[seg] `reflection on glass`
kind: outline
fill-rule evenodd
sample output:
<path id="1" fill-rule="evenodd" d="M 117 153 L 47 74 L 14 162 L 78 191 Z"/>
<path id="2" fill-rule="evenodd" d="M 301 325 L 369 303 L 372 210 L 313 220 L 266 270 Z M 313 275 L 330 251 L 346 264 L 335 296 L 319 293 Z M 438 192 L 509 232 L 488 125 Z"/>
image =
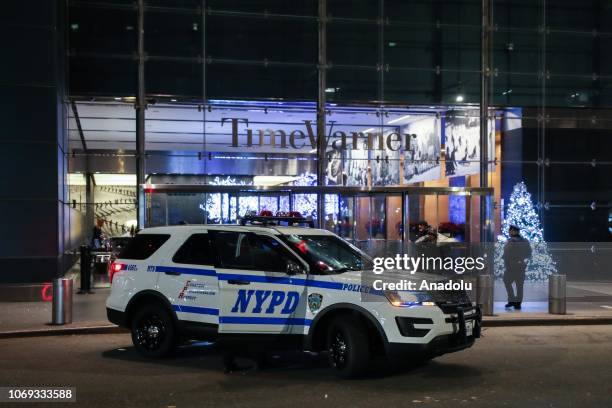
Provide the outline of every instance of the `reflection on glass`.
<path id="1" fill-rule="evenodd" d="M 370 197 L 355 197 L 356 205 L 356 211 L 355 218 L 356 230 L 355 232 L 357 241 L 365 241 L 369 239 L 370 207 Z"/>
<path id="2" fill-rule="evenodd" d="M 325 221 L 324 225 L 327 230 L 331 231 L 344 238 L 350 240 L 353 238 L 353 197 L 346 197 L 335 194 L 325 195 Z"/>
<path id="3" fill-rule="evenodd" d="M 388 196 L 386 199 L 386 222 L 387 240 L 402 240 L 403 230 L 402 212 L 401 205 L 401 196 Z"/>
<path id="4" fill-rule="evenodd" d="M 371 198 L 371 216 L 368 225 L 370 231 L 370 235 L 371 239 L 386 239 L 386 224 L 385 197 L 381 195 L 378 195 Z"/>

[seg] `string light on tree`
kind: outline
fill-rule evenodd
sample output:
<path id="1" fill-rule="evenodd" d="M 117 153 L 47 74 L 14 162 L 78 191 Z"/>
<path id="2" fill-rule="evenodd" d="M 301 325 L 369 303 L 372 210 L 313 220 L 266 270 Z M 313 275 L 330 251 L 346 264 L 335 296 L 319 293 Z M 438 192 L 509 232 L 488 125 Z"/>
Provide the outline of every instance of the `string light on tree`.
<path id="1" fill-rule="evenodd" d="M 300 212 L 303 216 L 317 218 L 317 194 L 295 194 L 294 199 L 293 210 Z M 312 173 L 303 173 L 296 177 L 298 177 L 293 184 L 297 186 L 312 186 L 316 185 L 316 175 Z"/>
<path id="2" fill-rule="evenodd" d="M 505 269 L 503 258 L 503 249 L 505 244 L 509 237 L 509 226 L 514 225 L 520 228 L 522 236 L 530 243 L 532 250 L 532 256 L 527 265 L 526 272 L 526 280 L 539 281 L 547 280 L 549 275 L 556 273 L 556 265 L 548 249 L 547 243 L 544 240 L 539 218 L 535 210 L 531 197 L 524 182 L 519 182 L 514 186 L 513 191 L 510 197 L 505 219 L 502 224 L 502 235 L 498 236 L 498 241 L 495 248 L 495 276 L 499 277 L 503 276 Z"/>

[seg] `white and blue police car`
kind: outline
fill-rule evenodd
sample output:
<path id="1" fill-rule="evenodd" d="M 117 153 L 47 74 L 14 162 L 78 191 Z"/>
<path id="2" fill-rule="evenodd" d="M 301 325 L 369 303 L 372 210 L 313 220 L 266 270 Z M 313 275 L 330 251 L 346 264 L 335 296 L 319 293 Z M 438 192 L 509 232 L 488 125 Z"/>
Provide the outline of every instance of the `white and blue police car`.
<path id="1" fill-rule="evenodd" d="M 424 293 L 417 294 L 382 291 L 365 301 L 363 295 L 372 288 L 365 288 L 360 274 L 372 267 L 372 260 L 357 248 L 329 231 L 295 227 L 236 225 L 183 225 L 143 229 L 110 266 L 112 289 L 106 303 L 108 320 L 130 330 L 135 348 L 145 356 L 160 357 L 168 354 L 185 339 L 197 339 L 243 345 L 248 348 L 260 345 L 270 350 L 288 347 L 315 352 L 329 352 L 330 363 L 343 378 L 363 375 L 372 357 L 383 356 L 392 359 L 423 359 L 471 347 L 480 333 L 481 313 L 464 291 L 452 292 L 452 298 L 439 299 L 439 295 Z M 407 295 L 411 301 L 403 302 Z"/>

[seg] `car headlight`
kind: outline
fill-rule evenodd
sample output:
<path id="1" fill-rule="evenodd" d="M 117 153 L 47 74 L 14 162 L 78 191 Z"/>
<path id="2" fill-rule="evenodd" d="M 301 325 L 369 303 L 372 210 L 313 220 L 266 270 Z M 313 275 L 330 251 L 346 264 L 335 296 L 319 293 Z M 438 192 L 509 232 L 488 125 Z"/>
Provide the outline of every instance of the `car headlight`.
<path id="1" fill-rule="evenodd" d="M 432 299 L 429 293 L 420 291 L 384 291 L 384 294 L 388 301 L 394 306 L 398 307 L 423 306 L 434 306 L 435 304 Z"/>

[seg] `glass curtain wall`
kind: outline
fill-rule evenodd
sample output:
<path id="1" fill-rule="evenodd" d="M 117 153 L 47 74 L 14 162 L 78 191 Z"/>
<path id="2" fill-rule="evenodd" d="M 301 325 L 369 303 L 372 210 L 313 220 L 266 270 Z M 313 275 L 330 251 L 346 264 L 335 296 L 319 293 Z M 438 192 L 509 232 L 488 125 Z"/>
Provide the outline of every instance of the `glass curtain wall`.
<path id="1" fill-rule="evenodd" d="M 202 0 L 89 1 L 70 0 L 68 34 L 70 99 L 75 102 L 71 123 L 71 172 L 136 174 L 136 105 L 138 70 L 138 4 L 144 9 L 145 171 L 149 183 L 191 183 L 298 185 L 320 184 L 370 187 L 401 185 L 478 187 L 481 162 L 487 162 L 487 184 L 494 188 L 495 208 L 489 225 L 502 235 L 514 186 L 523 180 L 532 200 L 546 241 L 555 242 L 604 242 L 611 242 L 612 186 L 609 176 L 612 164 L 610 71 L 611 5 L 601 1 L 575 2 L 567 0 L 431 0 L 424 1 L 378 0 L 357 2 L 344 0 L 273 2 Z M 367 203 L 359 198 L 297 196 L 313 215 L 324 210 L 322 224 L 354 222 L 361 210 L 388 221 L 399 204 L 391 198 Z M 447 219 L 436 218 L 437 226 L 452 229 L 469 221 L 453 209 L 472 208 L 461 195 L 437 201 Z M 373 219 L 368 228 L 343 228 L 356 239 L 394 238 L 395 227 L 377 228 Z M 480 153 L 480 109 L 482 80 L 488 100 L 488 154 Z M 243 199 L 235 208 L 280 208 L 280 202 Z M 318 155 L 317 123 L 330 138 L 330 144 Z M 236 201 L 236 197 L 196 197 L 199 204 Z M 490 10 L 489 26 L 483 27 L 483 4 Z M 480 68 L 482 54 L 491 62 L 485 72 Z M 576 270 L 569 261 L 564 272 L 571 276 Z M 483 49 L 483 28 L 491 43 Z M 321 180 L 316 180 L 319 161 L 323 170 Z M 163 212 L 167 203 L 150 203 Z M 606 274 L 593 264 L 592 275 Z"/>
<path id="2" fill-rule="evenodd" d="M 501 151 L 501 199 L 498 204 L 506 216 L 510 216 L 511 197 L 515 184 L 523 180 L 532 197 L 543 231 L 544 239 L 548 241 L 553 258 L 557 261 L 557 271 L 575 280 L 608 280 L 612 277 L 607 269 L 612 238 L 612 182 L 609 176 L 612 171 L 612 121 L 611 60 L 607 50 L 612 41 L 612 6 L 609 2 L 597 1 L 577 2 L 565 0 L 538 0 L 534 1 L 492 0 L 492 75 L 490 91 L 492 103 L 497 106 L 507 106 L 515 108 L 503 124 Z"/>

